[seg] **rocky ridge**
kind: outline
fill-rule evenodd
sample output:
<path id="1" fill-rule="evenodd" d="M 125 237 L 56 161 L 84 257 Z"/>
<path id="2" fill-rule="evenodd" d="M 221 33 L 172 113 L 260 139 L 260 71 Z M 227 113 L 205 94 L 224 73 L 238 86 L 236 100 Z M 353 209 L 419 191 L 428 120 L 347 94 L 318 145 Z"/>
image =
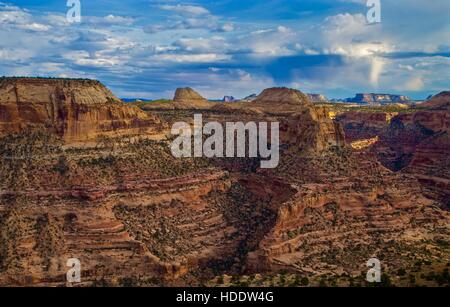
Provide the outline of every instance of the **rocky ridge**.
<path id="1" fill-rule="evenodd" d="M 430 97 L 431 98 L 418 106 L 437 110 L 447 110 L 447 112 L 450 108 L 450 91 L 444 91 L 434 96 Z"/>

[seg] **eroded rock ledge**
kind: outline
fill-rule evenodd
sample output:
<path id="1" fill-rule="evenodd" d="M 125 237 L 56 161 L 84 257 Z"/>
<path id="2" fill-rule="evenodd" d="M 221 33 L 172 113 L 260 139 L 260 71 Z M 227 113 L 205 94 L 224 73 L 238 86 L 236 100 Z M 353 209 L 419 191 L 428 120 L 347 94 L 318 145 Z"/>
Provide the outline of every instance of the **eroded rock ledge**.
<path id="1" fill-rule="evenodd" d="M 2 78 L 0 82 L 0 135 L 5 135 L 22 131 L 26 129 L 44 129 L 59 136 L 68 143 L 73 142 L 92 140 L 102 135 L 114 136 L 121 135 L 156 133 L 161 126 L 161 122 L 155 117 L 147 114 L 138 108 L 125 104 L 115 96 L 103 85 L 99 81 L 91 80 L 64 79 L 28 78 Z"/>

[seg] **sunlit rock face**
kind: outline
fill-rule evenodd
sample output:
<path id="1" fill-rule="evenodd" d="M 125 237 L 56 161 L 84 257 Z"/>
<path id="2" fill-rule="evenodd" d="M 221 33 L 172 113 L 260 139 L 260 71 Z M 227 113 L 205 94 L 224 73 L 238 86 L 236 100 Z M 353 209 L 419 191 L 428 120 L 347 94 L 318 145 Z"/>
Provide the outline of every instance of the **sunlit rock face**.
<path id="1" fill-rule="evenodd" d="M 0 134 L 5 135 L 9 133 L 19 132 L 25 129 L 43 129 L 56 134 L 68 142 L 85 141 L 93 139 L 101 135 L 115 135 L 151 133 L 157 128 L 159 121 L 154 117 L 148 115 L 140 109 L 123 103 L 98 81 L 90 80 L 19 78 L 5 78 L 0 81 Z"/>
<path id="2" fill-rule="evenodd" d="M 332 120 L 326 107 L 317 107 L 312 103 L 307 95 L 297 90 L 285 88 L 272 88 L 264 90 L 253 102 L 246 104 L 251 108 L 255 108 L 261 112 L 276 116 L 280 119 L 281 141 L 284 144 L 288 144 L 300 151 L 309 152 L 315 152 L 325 150 L 334 147 L 343 147 L 345 143 L 343 130 L 341 126 Z"/>
<path id="3" fill-rule="evenodd" d="M 206 99 L 204 98 L 198 93 L 191 88 L 187 87 L 188 88 L 178 88 L 175 93 L 173 101 L 177 102 L 190 101 L 206 101 Z"/>

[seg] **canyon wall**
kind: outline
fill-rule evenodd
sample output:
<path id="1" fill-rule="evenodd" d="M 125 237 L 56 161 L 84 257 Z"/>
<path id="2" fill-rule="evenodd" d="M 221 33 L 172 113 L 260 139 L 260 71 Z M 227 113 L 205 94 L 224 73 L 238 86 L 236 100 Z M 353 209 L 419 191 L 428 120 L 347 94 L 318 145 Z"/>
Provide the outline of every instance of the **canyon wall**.
<path id="1" fill-rule="evenodd" d="M 145 113 L 136 107 L 130 106 L 123 103 L 98 81 L 88 80 L 53 79 L 25 78 L 2 78 L 0 82 L 0 135 L 5 135 L 22 131 L 26 129 L 45 129 L 56 134 L 68 142 L 86 141 L 94 139 L 102 135 L 117 135 L 154 133 L 160 124 L 158 119 Z"/>
<path id="2" fill-rule="evenodd" d="M 377 156 L 379 161 L 390 170 L 413 173 L 426 189 L 427 195 L 440 201 L 444 207 L 449 208 L 450 182 L 450 144 L 449 140 L 450 126 L 450 115 L 449 111 L 450 97 L 447 91 L 437 95 L 417 108 L 397 113 L 370 112 L 347 112 L 339 115 L 336 120 L 343 125 L 348 143 L 350 143 L 377 137 L 377 141 L 365 149 Z"/>
<path id="3" fill-rule="evenodd" d="M 169 140 L 157 141 L 145 138 L 147 131 L 142 132 L 142 138 L 122 137 L 129 127 L 116 123 L 112 117 L 100 122 L 97 108 L 126 108 L 98 83 L 89 80 L 82 96 L 77 95 L 81 81 L 38 85 L 31 80 L 16 94 L 14 85 L 2 85 L 3 91 L 10 96 L 0 104 L 8 110 L 3 118 L 3 133 L 0 144 L 0 285 L 65 285 L 66 260 L 77 257 L 82 263 L 82 286 L 112 286 L 198 285 L 222 274 L 268 273 L 273 274 L 286 270 L 309 276 L 360 275 L 370 257 L 379 257 L 387 269 L 405 268 L 419 259 L 449 261 L 445 248 L 449 235 L 449 213 L 439 208 L 437 200 L 424 194 L 416 178 L 408 172 L 395 173 L 380 165 L 374 153 L 354 150 L 346 144 L 341 125 L 331 119 L 327 108 L 316 107 L 299 91 L 284 88 L 266 89 L 254 102 L 233 104 L 203 112 L 204 122 L 280 121 L 282 148 L 277 169 L 259 169 L 259 159 L 235 159 L 173 158 Z M 77 129 L 66 129 L 67 119 L 82 120 L 76 125 L 90 124 L 87 135 L 101 135 L 94 146 L 70 146 L 67 141 L 81 138 Z M 192 120 L 192 111 L 164 109 L 161 113 L 174 120 Z M 146 114 L 131 107 L 118 121 L 152 118 L 153 111 Z M 182 104 L 191 107 L 199 99 L 191 91 L 182 90 L 175 96 L 188 100 Z M 442 140 L 436 138 L 436 143 L 427 142 L 437 160 L 443 159 L 436 152 L 446 153 L 446 147 L 439 147 Z M 430 165 L 425 147 L 415 163 L 421 169 Z M 74 115 L 80 107 L 87 111 L 78 116 L 51 111 L 50 105 Z M 72 93 L 58 99 L 51 98 L 54 93 Z M 421 124 L 430 129 L 438 125 L 433 121 Z M 25 105 L 30 112 L 12 112 Z M 99 103 L 100 96 L 114 101 Z M 98 129 L 104 123 L 108 129 Z M 42 103 L 48 95 L 50 102 Z"/>

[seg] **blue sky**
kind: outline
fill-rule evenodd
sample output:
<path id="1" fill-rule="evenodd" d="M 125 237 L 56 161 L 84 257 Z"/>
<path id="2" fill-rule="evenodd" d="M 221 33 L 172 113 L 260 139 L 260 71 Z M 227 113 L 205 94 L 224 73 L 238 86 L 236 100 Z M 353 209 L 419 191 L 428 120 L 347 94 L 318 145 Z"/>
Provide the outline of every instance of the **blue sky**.
<path id="1" fill-rule="evenodd" d="M 381 23 L 368 25 L 366 0 L 221 0 L 215 1 L 81 0 L 82 23 L 68 23 L 66 0 L 16 1 L 0 2 L 0 75 L 82 77 L 99 79 L 121 97 L 171 98 L 176 87 L 191 86 L 207 98 L 218 98 L 228 95 L 243 97 L 273 86 L 288 86 L 312 93 L 322 93 L 333 98 L 351 97 L 357 92 L 380 92 L 406 94 L 418 99 L 450 88 L 450 0 L 381 0 Z"/>

